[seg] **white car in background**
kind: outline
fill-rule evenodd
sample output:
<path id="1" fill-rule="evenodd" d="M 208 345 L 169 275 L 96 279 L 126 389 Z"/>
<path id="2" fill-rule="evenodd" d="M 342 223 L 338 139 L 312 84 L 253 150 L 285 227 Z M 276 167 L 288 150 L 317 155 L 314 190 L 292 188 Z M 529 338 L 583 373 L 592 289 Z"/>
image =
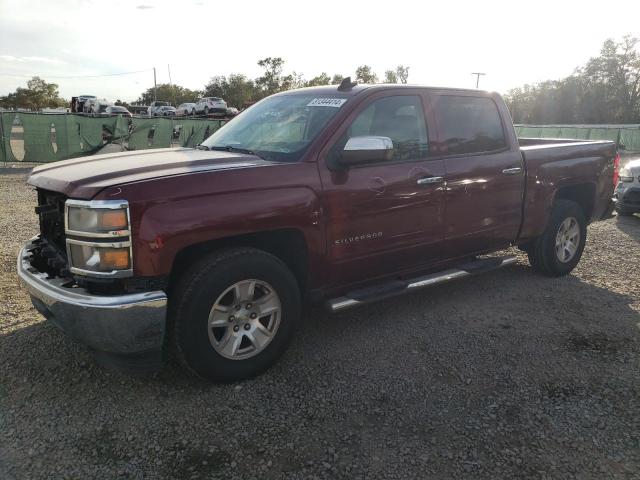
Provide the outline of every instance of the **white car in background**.
<path id="1" fill-rule="evenodd" d="M 195 106 L 195 113 L 198 114 L 211 115 L 209 114 L 222 115 L 226 115 L 227 111 L 227 105 L 225 101 L 221 98 L 217 97 L 206 97 L 199 99 Z"/>
<path id="2" fill-rule="evenodd" d="M 196 103 L 183 103 L 178 106 L 176 110 L 176 115 L 179 116 L 186 116 L 190 115 L 195 114 L 195 107 Z"/>
<path id="3" fill-rule="evenodd" d="M 83 111 L 88 114 L 95 115 L 101 114 L 105 112 L 106 108 L 113 104 L 105 99 L 88 99 L 84 104 Z"/>
<path id="4" fill-rule="evenodd" d="M 169 106 L 171 105 L 167 102 L 163 101 L 153 101 L 147 110 L 147 114 L 150 116 L 157 116 L 157 110 L 161 107 L 165 106 Z"/>
<path id="5" fill-rule="evenodd" d="M 156 109 L 154 114 L 152 115 L 157 116 L 175 116 L 176 114 L 176 108 L 172 106 L 168 105 L 164 105 L 166 106 L 161 106 Z"/>

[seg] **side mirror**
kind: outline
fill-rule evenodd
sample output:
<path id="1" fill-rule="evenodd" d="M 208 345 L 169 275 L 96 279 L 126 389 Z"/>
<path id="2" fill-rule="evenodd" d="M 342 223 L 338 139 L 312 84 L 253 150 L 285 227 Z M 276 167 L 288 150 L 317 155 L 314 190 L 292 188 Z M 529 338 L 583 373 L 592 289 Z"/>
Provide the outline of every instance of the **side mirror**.
<path id="1" fill-rule="evenodd" d="M 362 164 L 379 162 L 391 160 L 394 154 L 393 143 L 389 137 L 379 136 L 359 136 L 349 138 L 345 146 L 338 159 L 339 164 L 346 167 Z"/>

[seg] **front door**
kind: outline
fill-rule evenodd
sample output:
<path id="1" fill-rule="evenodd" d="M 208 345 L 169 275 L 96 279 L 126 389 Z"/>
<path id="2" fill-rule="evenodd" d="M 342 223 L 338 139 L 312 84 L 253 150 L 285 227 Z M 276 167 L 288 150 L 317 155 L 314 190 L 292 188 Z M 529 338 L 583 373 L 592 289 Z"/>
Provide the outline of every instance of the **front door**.
<path id="1" fill-rule="evenodd" d="M 330 282 L 343 284 L 374 278 L 381 275 L 428 264 L 439 255 L 443 234 L 444 194 L 444 165 L 442 160 L 429 159 L 429 146 L 423 104 L 424 98 L 419 90 L 403 90 L 401 94 L 382 92 L 372 96 L 352 114 L 335 136 L 336 140 L 321 156 L 319 167 L 323 185 Z M 391 138 L 395 153 L 390 161 L 367 163 L 341 170 L 329 169 L 331 155 L 339 155 L 348 139 L 356 136 L 382 136 Z"/>

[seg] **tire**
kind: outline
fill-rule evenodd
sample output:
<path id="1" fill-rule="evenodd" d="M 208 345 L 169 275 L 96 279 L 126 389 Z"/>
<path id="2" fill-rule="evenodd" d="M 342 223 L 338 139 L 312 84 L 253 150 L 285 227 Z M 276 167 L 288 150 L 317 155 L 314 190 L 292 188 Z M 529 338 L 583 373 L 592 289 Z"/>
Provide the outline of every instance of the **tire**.
<path id="1" fill-rule="evenodd" d="M 192 116 L 195 116 L 196 115 L 196 111 L 194 108 L 191 113 Z"/>
<path id="2" fill-rule="evenodd" d="M 170 295 L 169 325 L 173 332 L 173 346 L 178 362 L 198 375 L 213 382 L 230 382 L 250 378 L 259 374 L 274 364 L 286 349 L 300 320 L 301 310 L 301 300 L 300 291 L 295 277 L 282 261 L 270 254 L 253 248 L 233 248 L 219 251 L 195 264 L 183 275 Z M 248 303 L 239 302 L 236 291 L 231 286 L 240 284 L 243 292 L 250 291 L 246 282 L 255 282 L 254 296 L 245 298 L 255 298 L 250 311 Z M 273 308 L 278 303 L 281 309 L 269 317 L 254 313 L 267 304 Z M 253 337 L 265 340 L 265 345 L 259 349 Z M 211 328 L 209 322 L 210 315 L 218 327 Z M 268 330 L 273 334 L 268 336 L 261 333 Z M 256 322 L 261 322 L 263 328 L 259 329 Z"/>
<path id="3" fill-rule="evenodd" d="M 574 269 L 580 260 L 586 243 L 587 223 L 581 207 L 575 202 L 567 200 L 555 200 L 549 222 L 543 234 L 532 242 L 527 249 L 529 261 L 533 269 L 548 276 L 557 277 L 566 275 Z M 573 242 L 565 241 L 560 236 L 560 241 L 567 245 L 567 249 L 557 245 L 559 230 L 564 225 L 568 232 L 579 232 L 579 238 Z M 571 249 L 575 247 L 575 249 L 571 254 Z M 557 247 L 561 252 L 557 252 Z M 560 258 L 561 254 L 564 258 Z"/>

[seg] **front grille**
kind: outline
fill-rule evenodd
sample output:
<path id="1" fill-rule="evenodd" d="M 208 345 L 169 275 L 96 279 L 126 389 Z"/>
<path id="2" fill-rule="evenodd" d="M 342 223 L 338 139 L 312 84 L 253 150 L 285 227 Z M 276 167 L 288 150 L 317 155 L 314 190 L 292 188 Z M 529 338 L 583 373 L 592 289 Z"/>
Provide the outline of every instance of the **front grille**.
<path id="1" fill-rule="evenodd" d="M 47 272 L 50 276 L 69 277 L 68 263 L 66 249 L 66 243 L 64 221 L 64 208 L 67 197 L 62 194 L 42 189 L 37 189 L 38 204 L 35 209 L 39 217 L 40 229 L 40 238 L 34 243 L 35 247 L 32 251 L 32 266 L 43 272 Z"/>

